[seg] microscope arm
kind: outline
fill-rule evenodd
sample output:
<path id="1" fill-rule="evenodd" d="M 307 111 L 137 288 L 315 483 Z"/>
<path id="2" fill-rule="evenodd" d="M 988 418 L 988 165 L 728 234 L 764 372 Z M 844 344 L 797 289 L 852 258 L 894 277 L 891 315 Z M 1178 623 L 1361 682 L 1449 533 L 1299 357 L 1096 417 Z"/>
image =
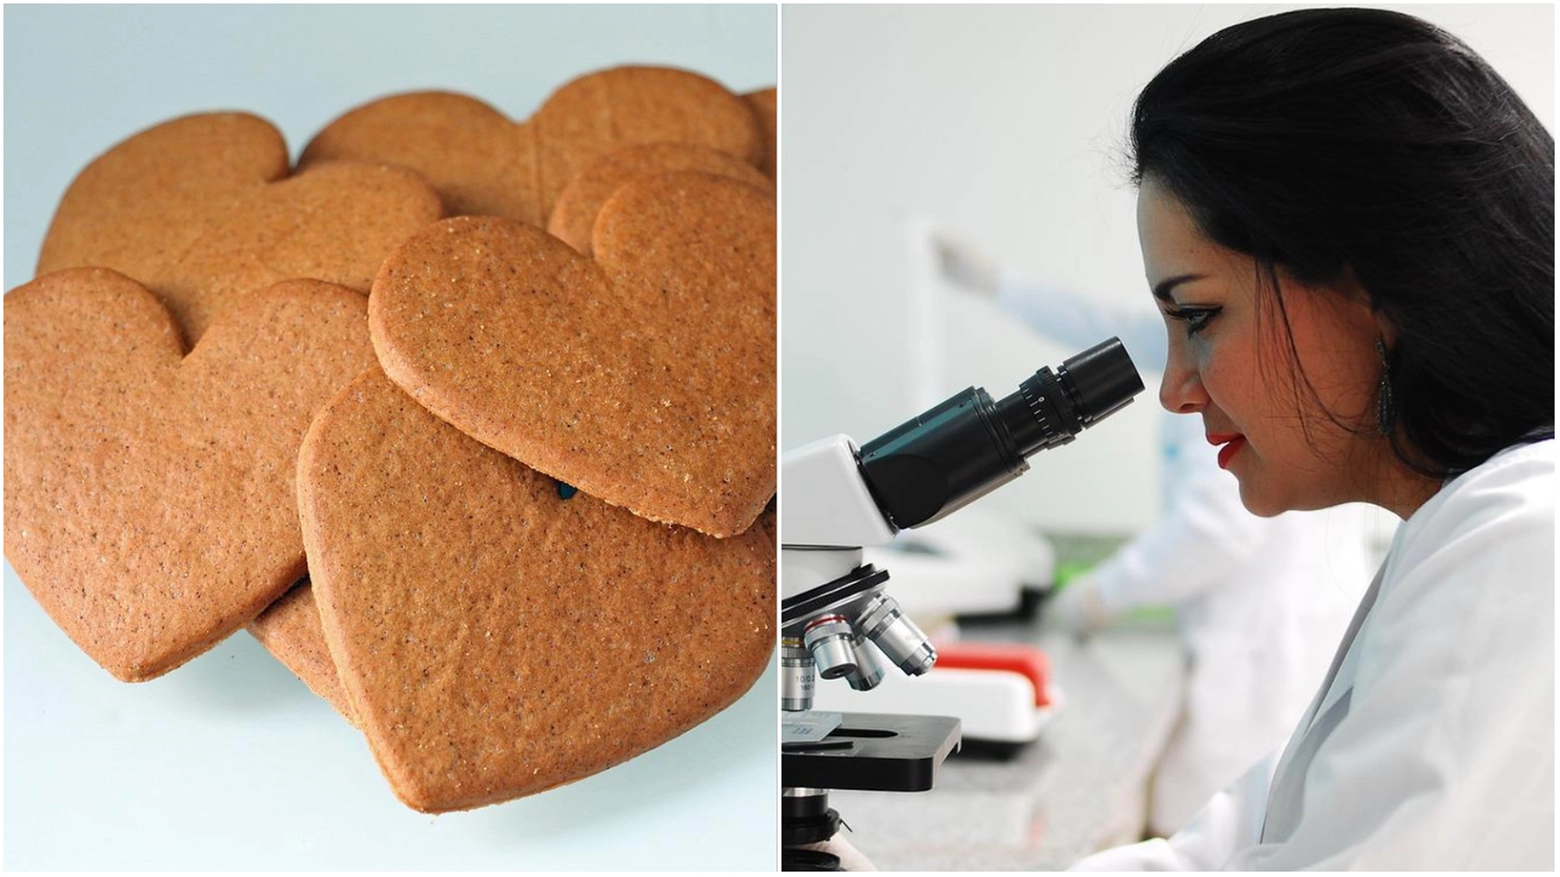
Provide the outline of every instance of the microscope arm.
<path id="1" fill-rule="evenodd" d="M 854 549 L 885 544 L 892 540 L 896 530 L 884 516 L 861 474 L 856 447 L 848 436 L 836 435 L 816 441 L 785 454 L 781 474 L 785 492 L 780 504 L 781 526 L 785 548 L 808 549 Z"/>

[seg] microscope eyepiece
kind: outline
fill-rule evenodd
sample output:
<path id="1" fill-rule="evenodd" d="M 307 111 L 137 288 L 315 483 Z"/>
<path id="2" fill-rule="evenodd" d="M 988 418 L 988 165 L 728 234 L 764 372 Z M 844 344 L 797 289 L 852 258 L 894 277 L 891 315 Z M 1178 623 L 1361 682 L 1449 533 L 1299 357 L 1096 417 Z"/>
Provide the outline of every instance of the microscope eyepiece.
<path id="1" fill-rule="evenodd" d="M 1057 371 L 1063 383 L 1075 391 L 1083 424 L 1087 427 L 1120 409 L 1131 401 L 1133 397 L 1144 390 L 1144 385 L 1131 359 L 1119 339 L 1112 338 L 1064 361 Z"/>
<path id="2" fill-rule="evenodd" d="M 1078 433 L 1129 403 L 1145 387 L 1119 339 L 1113 338 L 1066 360 L 1055 370 L 1043 367 L 1022 383 L 1018 392 L 997 403 L 997 412 L 1018 443 L 1020 454 L 1026 458 L 1039 450 L 1070 443 Z"/>
<path id="3" fill-rule="evenodd" d="M 1044 367 L 1023 382 L 1017 391 L 995 403 L 984 389 L 971 387 L 861 447 L 858 460 L 865 480 L 882 513 L 897 530 L 932 522 L 1027 471 L 1026 458 L 1040 450 L 1066 444 L 1082 431 L 1128 404 L 1145 387 L 1125 349 L 1118 338 L 1112 338 L 1064 361 L 1055 371 Z"/>

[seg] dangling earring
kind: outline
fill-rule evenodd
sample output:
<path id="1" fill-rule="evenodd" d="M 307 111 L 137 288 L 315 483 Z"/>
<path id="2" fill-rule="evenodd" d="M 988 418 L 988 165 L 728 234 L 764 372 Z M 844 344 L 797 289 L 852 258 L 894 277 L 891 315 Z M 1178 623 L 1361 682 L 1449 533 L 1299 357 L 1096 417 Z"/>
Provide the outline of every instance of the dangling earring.
<path id="1" fill-rule="evenodd" d="M 1383 340 L 1379 337 L 1376 342 L 1376 348 L 1382 361 L 1382 374 L 1378 387 L 1377 411 L 1378 419 L 1378 433 L 1382 435 L 1390 435 L 1393 431 L 1395 412 L 1391 380 L 1390 364 Z"/>

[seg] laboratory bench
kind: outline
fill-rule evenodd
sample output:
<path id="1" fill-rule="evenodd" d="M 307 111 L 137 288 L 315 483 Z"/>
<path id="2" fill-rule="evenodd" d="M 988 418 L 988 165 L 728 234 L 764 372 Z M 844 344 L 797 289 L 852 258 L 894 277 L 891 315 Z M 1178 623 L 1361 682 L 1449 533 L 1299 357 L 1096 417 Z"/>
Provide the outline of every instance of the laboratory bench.
<path id="1" fill-rule="evenodd" d="M 964 626 L 963 639 L 1033 643 L 1049 656 L 1051 678 L 1064 699 L 1037 739 L 1003 758 L 973 746 L 945 761 L 931 791 L 916 793 L 833 791 L 830 802 L 850 827 L 849 840 L 881 870 L 979 871 L 1064 869 L 1092 851 L 1140 839 L 1145 824 L 1147 781 L 1176 721 L 1183 683 L 1181 650 L 1173 628 L 1163 618 L 1124 623 L 1079 643 L 1069 634 L 1039 629 L 1033 621 L 990 622 Z"/>

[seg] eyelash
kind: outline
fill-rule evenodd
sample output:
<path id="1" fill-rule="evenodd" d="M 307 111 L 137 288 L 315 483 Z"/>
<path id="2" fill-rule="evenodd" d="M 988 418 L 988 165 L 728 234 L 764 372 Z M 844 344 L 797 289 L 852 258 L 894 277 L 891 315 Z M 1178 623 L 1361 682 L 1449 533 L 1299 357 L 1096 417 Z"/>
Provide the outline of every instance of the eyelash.
<path id="1" fill-rule="evenodd" d="M 1165 315 L 1171 319 L 1185 323 L 1188 337 L 1195 335 L 1206 328 L 1210 320 L 1220 312 L 1223 308 L 1215 307 L 1206 307 L 1204 308 L 1179 308 L 1165 311 Z"/>

